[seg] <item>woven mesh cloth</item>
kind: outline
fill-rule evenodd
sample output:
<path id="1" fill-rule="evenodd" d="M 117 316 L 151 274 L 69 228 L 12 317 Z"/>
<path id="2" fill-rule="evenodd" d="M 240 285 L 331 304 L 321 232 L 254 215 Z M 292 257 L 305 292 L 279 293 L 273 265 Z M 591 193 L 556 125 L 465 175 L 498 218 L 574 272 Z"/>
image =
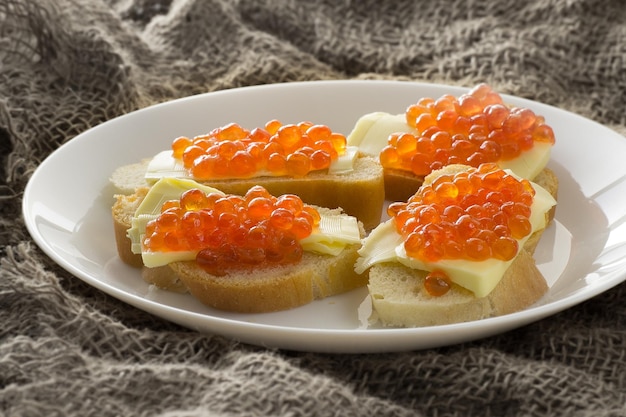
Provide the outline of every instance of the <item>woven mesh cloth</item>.
<path id="1" fill-rule="evenodd" d="M 290 416 L 427 416 L 626 416 L 626 288 L 623 284 L 562 313 L 511 332 L 463 345 L 405 353 L 356 355 L 319 354 L 269 350 L 187 330 L 126 305 L 69 275 L 42 253 L 30 239 L 21 217 L 21 195 L 31 173 L 52 151 L 81 132 L 114 117 L 156 103 L 195 94 L 248 85 L 322 79 L 400 79 L 468 86 L 485 81 L 501 92 L 533 99 L 580 114 L 626 134 L 626 8 L 621 0 L 385 1 L 199 0 L 0 0 L 0 334 L 0 416 L 242 416 L 265 415 Z"/>

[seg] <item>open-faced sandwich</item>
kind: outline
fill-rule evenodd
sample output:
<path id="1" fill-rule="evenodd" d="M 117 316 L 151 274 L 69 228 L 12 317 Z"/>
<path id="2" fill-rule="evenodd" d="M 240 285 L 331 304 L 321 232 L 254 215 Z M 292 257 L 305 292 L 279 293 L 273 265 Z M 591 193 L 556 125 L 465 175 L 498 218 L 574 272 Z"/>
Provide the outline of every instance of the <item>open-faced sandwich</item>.
<path id="1" fill-rule="evenodd" d="M 556 203 L 553 195 L 540 185 L 521 178 L 509 171 L 500 169 L 494 164 L 482 164 L 477 168 L 461 165 L 449 165 L 426 176 L 422 187 L 406 202 L 390 204 L 388 212 L 391 218 L 372 231 L 363 243 L 356 268 L 359 274 L 369 270 L 369 288 L 374 314 L 372 320 L 386 326 L 410 327 L 436 325 L 476 320 L 516 312 L 536 302 L 548 289 L 546 281 L 536 266 L 532 255 L 542 233 L 552 217 Z M 545 183 L 546 188 L 552 188 L 553 184 Z"/>
<path id="2" fill-rule="evenodd" d="M 117 195 L 112 210 L 119 257 L 129 264 L 141 267 L 144 280 L 160 288 L 180 292 L 188 291 L 206 305 L 219 309 L 245 313 L 268 312 L 293 308 L 321 298 L 340 293 L 365 285 L 368 275 L 355 273 L 354 267 L 364 230 L 355 217 L 346 215 L 339 209 L 329 209 L 310 206 L 293 194 L 274 196 L 261 186 L 254 186 L 242 196 L 222 192 L 186 179 L 162 178 L 150 188 L 140 188 L 130 195 Z"/>
<path id="3" fill-rule="evenodd" d="M 384 169 L 386 199 L 393 201 L 405 201 L 416 191 L 429 173 L 450 164 L 463 164 L 476 167 L 483 163 L 497 163 L 501 168 L 509 169 L 522 178 L 538 181 L 540 176 L 554 174 L 545 172 L 551 149 L 555 141 L 554 133 L 543 117 L 526 108 L 507 106 L 499 94 L 485 84 L 480 84 L 467 93 L 457 97 L 446 94 L 437 99 L 423 98 L 408 107 L 404 114 L 393 114 L 377 112 L 364 115 L 358 120 L 348 138 L 348 146 L 358 146 L 361 152 L 378 158 Z"/>
<path id="4" fill-rule="evenodd" d="M 113 174 L 111 180 L 120 193 L 133 193 L 138 188 L 148 186 L 163 177 L 186 178 L 214 187 L 226 193 L 242 195 L 255 185 L 261 185 L 273 195 L 296 194 L 306 203 L 329 208 L 342 208 L 347 214 L 357 217 L 363 224 L 366 230 L 370 230 L 379 224 L 384 201 L 383 172 L 377 158 L 361 153 L 357 147 L 347 146 L 345 136 L 332 131 L 328 126 L 303 122 L 296 124 L 284 124 L 272 119 L 262 127 L 249 130 L 233 123 L 214 129 L 208 133 L 192 137 L 178 137 L 172 140 L 171 149 L 165 150 L 150 159 L 119 168 Z"/>

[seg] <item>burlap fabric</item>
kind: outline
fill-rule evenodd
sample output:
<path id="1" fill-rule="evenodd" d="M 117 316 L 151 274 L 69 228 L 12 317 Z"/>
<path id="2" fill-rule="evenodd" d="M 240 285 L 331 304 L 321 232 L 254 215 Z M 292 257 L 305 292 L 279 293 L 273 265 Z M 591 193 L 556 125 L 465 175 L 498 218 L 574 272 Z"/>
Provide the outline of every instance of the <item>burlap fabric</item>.
<path id="1" fill-rule="evenodd" d="M 0 0 L 0 145 L 2 162 L 0 247 L 0 414 L 10 416 L 248 416 L 257 415 L 410 416 L 545 416 L 626 416 L 626 285 L 621 285 L 574 308 L 524 328 L 476 342 L 426 351 L 369 355 L 337 355 L 271 351 L 188 330 L 156 318 L 97 291 L 56 266 L 32 243 L 21 219 L 21 194 L 31 173 L 50 152 L 79 133 L 113 117 L 158 102 L 209 91 L 258 84 L 325 79 L 376 78 L 413 80 L 470 86 L 484 80 L 500 91 L 552 104 L 600 122 L 624 134 L 626 130 L 626 6 L 621 0 L 326 1 L 302 2 L 283 0 Z"/>

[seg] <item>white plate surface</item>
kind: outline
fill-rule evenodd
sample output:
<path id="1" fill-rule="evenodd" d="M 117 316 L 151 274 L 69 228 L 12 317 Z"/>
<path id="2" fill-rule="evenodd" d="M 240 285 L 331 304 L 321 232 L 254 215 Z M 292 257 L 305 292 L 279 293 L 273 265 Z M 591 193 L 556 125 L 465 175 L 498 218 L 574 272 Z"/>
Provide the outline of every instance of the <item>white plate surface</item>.
<path id="1" fill-rule="evenodd" d="M 577 115 L 546 105 L 510 96 L 503 97 L 510 104 L 528 107 L 541 114 L 554 129 L 557 139 L 549 165 L 560 178 L 559 201 L 555 221 L 544 235 L 536 254 L 537 263 L 550 285 L 550 291 L 531 308 L 505 316 L 460 324 L 408 329 L 372 329 L 362 325 L 367 296 L 364 288 L 288 311 L 266 314 L 232 314 L 210 309 L 189 296 L 154 289 L 143 282 L 138 271 L 122 263 L 116 255 L 110 210 L 113 199 L 108 179 L 115 167 L 135 162 L 168 148 L 173 138 L 182 135 L 193 136 L 233 121 L 251 129 L 275 118 L 285 123 L 296 123 L 304 120 L 328 125 L 334 130 L 347 135 L 361 114 L 376 111 L 399 113 L 422 96 L 438 97 L 445 93 L 462 94 L 466 89 L 441 85 L 388 81 L 321 81 L 247 87 L 194 96 L 157 105 L 116 118 L 80 134 L 50 155 L 34 173 L 25 190 L 23 201 L 23 213 L 29 232 L 43 251 L 66 270 L 94 287 L 138 308 L 197 331 L 218 334 L 252 344 L 305 351 L 357 353 L 412 350 L 448 345 L 494 335 L 547 317 L 592 297 L 622 282 L 626 277 L 626 213 L 623 208 L 626 192 L 626 138 L 603 126 Z"/>

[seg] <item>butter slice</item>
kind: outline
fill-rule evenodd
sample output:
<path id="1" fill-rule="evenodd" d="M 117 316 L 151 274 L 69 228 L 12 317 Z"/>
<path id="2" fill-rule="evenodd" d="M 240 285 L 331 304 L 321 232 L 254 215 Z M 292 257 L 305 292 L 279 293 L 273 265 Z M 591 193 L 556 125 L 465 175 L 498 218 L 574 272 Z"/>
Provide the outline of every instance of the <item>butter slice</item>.
<path id="1" fill-rule="evenodd" d="M 142 247 L 141 243 L 145 234 L 146 224 L 159 216 L 163 204 L 169 200 L 178 200 L 182 194 L 186 191 L 194 188 L 198 188 L 206 193 L 224 193 L 212 187 L 206 186 L 189 179 L 173 178 L 170 177 L 159 180 L 152 186 L 137 209 L 132 220 L 131 227 L 127 232 L 128 236 L 131 240 L 131 249 L 134 254 L 142 253 Z"/>
<path id="2" fill-rule="evenodd" d="M 145 235 L 146 224 L 151 220 L 157 218 L 160 213 L 162 204 L 168 200 L 179 199 L 184 192 L 190 189 L 197 188 L 207 193 L 223 193 L 217 189 L 200 184 L 192 180 L 167 177 L 159 180 L 153 185 L 135 213 L 128 235 L 132 243 L 131 248 L 134 253 L 141 253 L 144 265 L 148 267 L 154 267 L 166 265 L 172 262 L 190 260 L 195 260 L 197 251 L 162 252 L 144 251 L 141 244 Z M 303 250 L 335 256 L 341 252 L 347 245 L 360 243 L 361 239 L 359 226 L 356 218 L 351 216 L 332 214 L 321 214 L 319 227 L 315 229 L 311 235 L 301 241 Z"/>
<path id="3" fill-rule="evenodd" d="M 318 227 L 312 234 L 305 238 L 300 240 L 303 250 L 336 256 L 348 245 L 361 243 L 361 238 L 360 231 L 356 217 L 344 215 L 331 215 L 321 214 L 321 218 Z"/>
<path id="4" fill-rule="evenodd" d="M 145 179 L 149 182 L 157 181 L 162 178 L 179 178 L 192 179 L 187 170 L 183 165 L 182 162 L 176 159 L 172 156 L 172 151 L 166 150 L 160 152 L 151 159 L 146 170 Z"/>
<path id="5" fill-rule="evenodd" d="M 393 133 L 407 133 L 418 134 L 417 130 L 408 125 L 404 114 L 395 115 L 382 112 L 374 112 L 362 116 L 357 122 L 347 139 L 348 146 L 360 146 L 361 151 L 369 155 L 377 156 L 388 143 L 389 136 Z M 552 145 L 548 143 L 536 142 L 531 149 L 522 153 L 516 159 L 496 162 L 501 169 L 509 169 L 522 178 L 531 179 L 535 178 L 546 165 L 550 157 Z"/>
<path id="6" fill-rule="evenodd" d="M 355 269 L 359 274 L 375 264 L 386 262 L 397 262 L 414 269 L 432 271 L 436 269 L 444 271 L 449 277 L 451 281 L 473 292 L 476 297 L 483 297 L 489 294 L 499 282 L 513 260 L 504 261 L 493 258 L 478 262 L 465 260 L 456 260 L 445 259 L 438 262 L 427 262 L 408 256 L 405 251 L 402 236 L 397 233 L 392 218 L 375 228 L 364 241 L 362 247 L 359 251 L 360 256 L 356 263 Z M 552 195 L 539 185 L 531 183 L 536 192 L 531 209 L 530 221 L 532 226 L 532 232 L 525 238 L 518 240 L 520 251 L 524 244 L 533 233 L 546 227 L 545 213 L 557 203 Z"/>
<path id="7" fill-rule="evenodd" d="M 193 179 L 180 160 L 174 158 L 171 151 L 167 150 L 156 154 L 149 163 L 146 171 L 145 178 L 149 182 L 153 182 L 165 177 Z M 359 151 L 358 147 L 352 146 L 348 146 L 343 154 L 339 155 L 337 159 L 332 161 L 328 169 L 328 173 L 333 174 L 345 174 L 353 171 L 354 162 L 358 155 Z M 256 173 L 255 177 L 272 176 L 276 176 L 268 171 L 261 171 Z M 220 179 L 229 179 L 222 176 Z M 239 178 L 230 178 L 234 180 Z"/>
<path id="8" fill-rule="evenodd" d="M 417 134 L 417 130 L 407 124 L 405 114 L 399 114 L 395 115 L 383 112 L 376 112 L 363 115 L 358 121 L 353 129 L 346 139 L 349 146 L 358 146 L 363 153 L 371 155 L 377 156 L 380 152 L 388 143 L 388 137 L 393 133 L 408 133 Z"/>
<path id="9" fill-rule="evenodd" d="M 550 159 L 552 146 L 550 143 L 540 142 L 535 142 L 532 148 L 520 154 L 517 158 L 509 160 L 501 160 L 497 162 L 498 166 L 503 169 L 508 169 L 522 178 L 531 179 L 535 178 L 544 168 Z"/>

